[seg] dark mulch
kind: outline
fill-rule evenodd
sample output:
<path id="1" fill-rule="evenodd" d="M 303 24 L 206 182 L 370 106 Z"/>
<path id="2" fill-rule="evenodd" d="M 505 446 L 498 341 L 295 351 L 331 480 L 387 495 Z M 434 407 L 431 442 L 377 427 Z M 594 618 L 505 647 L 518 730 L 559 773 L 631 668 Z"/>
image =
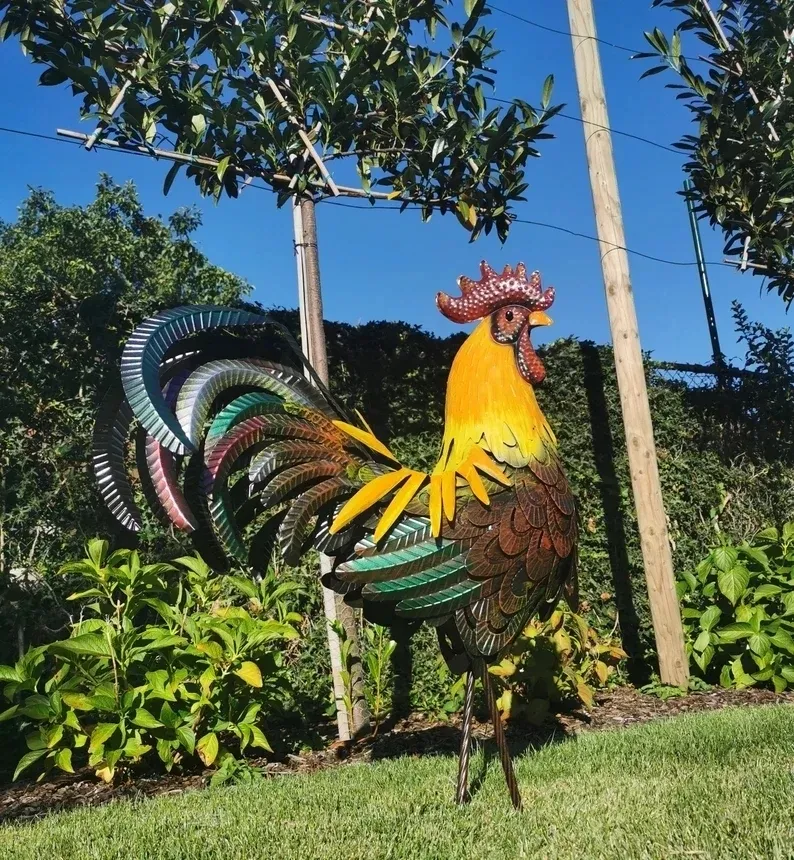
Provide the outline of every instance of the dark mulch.
<path id="1" fill-rule="evenodd" d="M 746 706 L 794 702 L 794 692 L 779 694 L 765 690 L 726 691 L 721 689 L 662 700 L 630 688 L 621 688 L 601 696 L 590 713 L 576 712 L 556 715 L 541 726 L 511 724 L 507 730 L 510 743 L 517 753 L 588 731 L 616 729 L 661 718 L 699 711 L 716 710 L 731 706 Z M 0 822 L 34 820 L 50 813 L 82 806 L 97 806 L 111 801 L 181 793 L 207 786 L 212 771 L 188 774 L 131 773 L 114 785 L 99 784 L 90 771 L 85 770 L 73 775 L 60 775 L 45 783 L 23 782 L 0 788 Z M 324 750 L 286 757 L 281 761 L 253 761 L 269 776 L 293 775 L 356 762 L 365 762 L 408 755 L 416 756 L 455 753 L 459 744 L 458 721 L 434 722 L 419 714 L 400 722 L 391 730 L 349 745 L 336 743 Z M 491 731 L 488 723 L 475 723 L 473 734 L 479 740 L 490 739 Z"/>

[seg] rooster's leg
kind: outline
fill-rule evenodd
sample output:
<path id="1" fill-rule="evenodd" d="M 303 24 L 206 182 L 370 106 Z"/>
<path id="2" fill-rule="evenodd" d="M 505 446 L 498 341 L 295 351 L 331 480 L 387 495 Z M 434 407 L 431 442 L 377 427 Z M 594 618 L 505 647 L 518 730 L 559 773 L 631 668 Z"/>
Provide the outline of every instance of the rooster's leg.
<path id="1" fill-rule="evenodd" d="M 506 741 L 502 721 L 497 706 L 490 675 L 486 664 L 482 663 L 482 679 L 489 710 L 494 727 L 494 734 L 512 803 L 515 809 L 522 810 L 522 802 L 513 767 L 512 761 Z"/>
<path id="2" fill-rule="evenodd" d="M 471 734 L 474 694 L 475 676 L 473 669 L 469 669 L 466 678 L 465 703 L 463 717 L 461 746 L 459 757 L 459 765 L 456 800 L 457 804 L 466 804 L 470 798 L 468 786 L 468 776 L 471 746 Z"/>

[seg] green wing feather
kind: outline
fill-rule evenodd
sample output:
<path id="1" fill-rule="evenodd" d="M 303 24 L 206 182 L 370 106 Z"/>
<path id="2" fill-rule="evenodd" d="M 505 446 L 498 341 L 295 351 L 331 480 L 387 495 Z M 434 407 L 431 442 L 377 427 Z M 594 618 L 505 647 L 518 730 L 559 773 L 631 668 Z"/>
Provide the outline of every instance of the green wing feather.
<path id="1" fill-rule="evenodd" d="M 342 579 L 365 583 L 381 582 L 409 576 L 432 568 L 437 565 L 464 553 L 468 545 L 461 542 L 432 540 L 419 542 L 415 545 L 393 551 L 364 556 L 356 557 L 342 563 L 335 568 L 336 575 Z"/>
<path id="2" fill-rule="evenodd" d="M 133 498 L 132 488 L 127 475 L 125 455 L 133 414 L 120 391 L 113 389 L 104 398 L 99 411 L 94 430 L 92 449 L 92 467 L 102 499 L 115 518 L 129 531 L 138 532 L 141 528 L 141 513 Z"/>
<path id="3" fill-rule="evenodd" d="M 342 465 L 328 461 L 309 461 L 288 468 L 276 476 L 267 486 L 260 496 L 261 503 L 268 508 L 278 505 L 297 489 L 308 486 L 319 479 L 339 476 L 344 470 Z"/>
<path id="4" fill-rule="evenodd" d="M 345 477 L 335 477 L 313 486 L 298 498 L 290 507 L 279 530 L 278 538 L 282 556 L 286 563 L 295 565 L 299 562 L 303 544 L 308 536 L 310 522 L 320 509 L 343 497 L 351 495 L 358 487 Z"/>
<path id="5" fill-rule="evenodd" d="M 396 613 L 403 617 L 420 619 L 426 617 L 436 617 L 450 613 L 469 604 L 480 596 L 484 586 L 483 581 L 474 581 L 468 580 L 450 586 L 425 596 L 409 598 L 401 601 L 396 605 Z"/>
<path id="6" fill-rule="evenodd" d="M 368 599 L 392 601 L 433 595 L 437 595 L 449 587 L 463 582 L 467 576 L 465 553 L 459 553 L 453 558 L 438 564 L 431 568 L 411 575 L 400 575 L 398 578 L 386 581 L 369 583 L 362 590 L 362 595 Z"/>
<path id="7" fill-rule="evenodd" d="M 283 400 L 277 396 L 264 392 L 256 391 L 248 393 L 236 398 L 219 412 L 212 422 L 205 436 L 204 445 L 205 457 L 220 440 L 236 425 L 252 417 L 263 414 L 273 413 L 283 409 Z"/>
<path id="8" fill-rule="evenodd" d="M 261 327 L 271 322 L 268 316 L 230 308 L 186 306 L 157 314 L 139 325 L 126 343 L 121 360 L 121 379 L 127 399 L 136 417 L 152 437 L 174 453 L 183 454 L 194 451 L 196 447 L 184 432 L 171 409 L 167 405 L 162 393 L 160 375 L 161 362 L 170 346 L 184 338 L 213 328 Z"/>
<path id="9" fill-rule="evenodd" d="M 295 387 L 295 375 L 287 369 L 269 362 L 257 359 L 223 359 L 205 364 L 191 374 L 181 388 L 175 410 L 177 419 L 185 434 L 196 447 L 200 442 L 203 429 L 213 403 L 220 394 L 235 387 L 248 386 L 261 388 L 275 396 L 277 403 L 293 403 L 308 409 L 317 409 L 316 394 L 311 388 L 307 394 L 301 386 Z M 283 381 L 285 377 L 290 379 L 290 386 Z"/>

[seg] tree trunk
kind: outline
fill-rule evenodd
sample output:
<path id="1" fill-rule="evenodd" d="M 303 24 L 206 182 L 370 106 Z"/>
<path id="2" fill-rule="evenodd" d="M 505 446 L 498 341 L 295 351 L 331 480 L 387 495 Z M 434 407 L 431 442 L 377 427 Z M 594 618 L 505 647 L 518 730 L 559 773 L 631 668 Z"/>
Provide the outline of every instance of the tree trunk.
<path id="1" fill-rule="evenodd" d="M 328 628 L 328 637 L 340 740 L 344 740 L 361 735 L 370 728 L 370 716 L 364 692 L 364 682 L 358 635 L 354 610 L 337 594 L 324 588 L 323 599 Z M 302 282 L 300 316 L 304 353 L 322 382 L 329 386 L 328 362 L 324 329 L 314 200 L 307 197 L 295 202 L 295 238 L 299 278 Z M 342 666 L 341 650 L 339 638 L 330 625 L 337 620 L 344 630 L 346 640 L 351 643 L 349 666 Z M 340 673 L 346 668 L 350 673 L 352 696 L 352 727 L 349 720 L 344 698 L 346 689 Z M 330 572 L 332 562 L 328 556 L 321 555 L 320 561 L 321 573 Z"/>

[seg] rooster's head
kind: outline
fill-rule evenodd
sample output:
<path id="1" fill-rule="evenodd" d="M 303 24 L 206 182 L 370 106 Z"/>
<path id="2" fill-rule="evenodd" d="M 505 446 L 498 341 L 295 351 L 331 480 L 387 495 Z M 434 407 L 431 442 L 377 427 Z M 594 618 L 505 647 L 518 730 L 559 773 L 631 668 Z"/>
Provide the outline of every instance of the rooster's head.
<path id="1" fill-rule="evenodd" d="M 530 335 L 533 328 L 550 325 L 552 321 L 545 312 L 554 302 L 554 288 L 542 290 L 539 272 L 528 275 L 524 263 L 519 263 L 514 270 L 507 265 L 500 275 L 484 261 L 480 265 L 482 279 L 475 281 L 463 276 L 458 279 L 461 297 L 453 297 L 441 292 L 437 293 L 436 302 L 442 314 L 453 322 L 464 324 L 489 317 L 491 336 L 496 343 L 514 346 L 516 363 L 521 374 L 529 384 L 539 384 L 545 377 L 545 369 L 531 343 Z"/>

